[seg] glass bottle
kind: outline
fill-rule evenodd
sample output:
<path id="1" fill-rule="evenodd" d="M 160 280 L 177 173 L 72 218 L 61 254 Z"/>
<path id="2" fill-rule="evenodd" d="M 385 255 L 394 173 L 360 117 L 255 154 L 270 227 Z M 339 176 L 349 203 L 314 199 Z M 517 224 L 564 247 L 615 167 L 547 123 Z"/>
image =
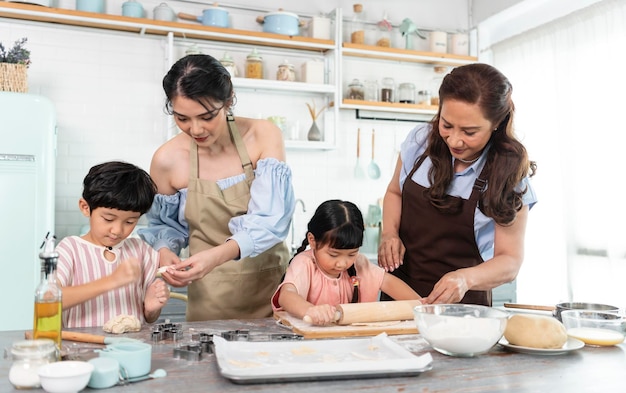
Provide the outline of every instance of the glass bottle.
<path id="1" fill-rule="evenodd" d="M 382 102 L 394 102 L 394 95 L 395 83 L 393 79 L 394 78 L 387 77 L 382 79 L 381 93 L 380 98 Z"/>
<path id="2" fill-rule="evenodd" d="M 391 41 L 392 25 L 387 18 L 387 14 L 385 14 L 382 20 L 377 23 L 378 31 L 377 30 L 378 35 L 376 43 L 376 46 L 385 47 L 391 47 Z"/>
<path id="3" fill-rule="evenodd" d="M 362 4 L 353 4 L 354 15 L 351 22 L 349 32 L 350 30 L 350 42 L 354 44 L 358 44 L 363 45 L 365 42 L 365 26 L 362 12 L 363 8 Z"/>
<path id="4" fill-rule="evenodd" d="M 38 339 L 34 340 L 24 340 L 13 343 L 10 352 L 10 356 L 12 363 L 9 373 L 9 380 L 16 389 L 33 389 L 41 386 L 40 379 L 37 371 L 39 367 L 58 360 L 58 350 L 54 341 L 47 339 Z"/>
<path id="5" fill-rule="evenodd" d="M 47 338 L 54 341 L 60 353 L 61 343 L 62 292 L 57 283 L 56 274 L 56 267 L 59 254 L 54 251 L 55 245 L 55 237 L 48 234 L 42 246 L 43 250 L 39 255 L 41 262 L 41 279 L 35 293 L 33 339 L 40 339 Z"/>
<path id="6" fill-rule="evenodd" d="M 246 68 L 245 77 L 248 78 L 259 79 L 263 79 L 263 61 L 256 48 L 254 48 L 252 52 L 246 57 Z"/>

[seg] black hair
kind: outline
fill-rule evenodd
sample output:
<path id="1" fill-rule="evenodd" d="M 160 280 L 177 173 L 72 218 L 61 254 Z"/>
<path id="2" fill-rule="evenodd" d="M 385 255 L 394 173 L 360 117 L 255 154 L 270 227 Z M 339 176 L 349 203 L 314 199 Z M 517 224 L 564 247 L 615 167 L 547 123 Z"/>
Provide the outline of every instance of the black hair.
<path id="1" fill-rule="evenodd" d="M 358 207 L 353 203 L 348 201 L 334 200 L 329 200 L 322 203 L 316 210 L 307 227 L 307 231 L 313 235 L 318 246 L 326 246 L 336 249 L 355 249 L 362 247 L 364 232 L 364 223 L 362 214 Z M 358 286 L 359 285 L 354 264 L 348 269 L 348 273 L 352 279 L 354 290 L 352 303 L 358 302 L 359 298 Z M 296 253 L 304 251 L 309 244 L 306 235 L 302 244 L 298 249 Z"/>
<path id="2" fill-rule="evenodd" d="M 143 215 L 150 209 L 157 191 L 157 187 L 147 172 L 133 164 L 117 161 L 110 161 L 92 167 L 84 179 L 82 196 L 86 201 L 91 211 L 99 207 L 112 208 L 124 211 L 138 212 Z"/>
<path id="3" fill-rule="evenodd" d="M 162 84 L 166 97 L 165 109 L 168 114 L 173 115 L 172 100 L 179 96 L 186 97 L 199 103 L 209 112 L 225 107 L 229 113 L 234 103 L 234 92 L 230 74 L 217 59 L 209 55 L 199 54 L 184 56 L 174 64 L 163 79 Z"/>

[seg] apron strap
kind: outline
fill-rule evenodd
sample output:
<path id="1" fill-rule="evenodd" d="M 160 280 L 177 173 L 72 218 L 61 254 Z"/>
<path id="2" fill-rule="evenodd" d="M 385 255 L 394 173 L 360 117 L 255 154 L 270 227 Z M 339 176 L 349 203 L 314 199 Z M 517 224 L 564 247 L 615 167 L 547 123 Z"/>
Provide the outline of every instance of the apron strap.
<path id="1" fill-rule="evenodd" d="M 254 174 L 252 164 L 240 134 L 237 127 L 233 115 L 227 115 L 227 118 L 229 130 L 232 139 L 238 152 L 247 180 L 250 181 L 254 178 Z"/>
<path id="2" fill-rule="evenodd" d="M 190 171 L 189 178 L 190 180 L 194 180 L 198 178 L 198 174 L 199 170 L 198 167 L 198 163 L 197 144 L 194 142 L 193 138 L 190 143 Z"/>

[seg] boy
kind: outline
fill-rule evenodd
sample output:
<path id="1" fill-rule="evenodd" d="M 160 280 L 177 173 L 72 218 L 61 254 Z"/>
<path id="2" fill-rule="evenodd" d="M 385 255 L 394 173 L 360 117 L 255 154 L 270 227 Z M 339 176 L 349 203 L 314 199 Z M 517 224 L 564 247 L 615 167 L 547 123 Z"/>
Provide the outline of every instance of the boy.
<path id="1" fill-rule="evenodd" d="M 141 216 L 150 209 L 156 192 L 156 185 L 145 171 L 131 164 L 122 162 L 107 162 L 92 167 L 83 182 L 83 194 L 79 201 L 79 210 L 89 219 L 90 231 L 82 236 L 68 236 L 59 243 L 56 250 L 59 254 L 57 273 L 59 283 L 62 288 L 63 328 L 99 326 L 120 315 L 133 315 L 143 322 L 151 323 L 157 320 L 169 297 L 169 290 L 164 281 L 155 279 L 159 263 L 158 253 L 139 238 L 128 238 Z"/>

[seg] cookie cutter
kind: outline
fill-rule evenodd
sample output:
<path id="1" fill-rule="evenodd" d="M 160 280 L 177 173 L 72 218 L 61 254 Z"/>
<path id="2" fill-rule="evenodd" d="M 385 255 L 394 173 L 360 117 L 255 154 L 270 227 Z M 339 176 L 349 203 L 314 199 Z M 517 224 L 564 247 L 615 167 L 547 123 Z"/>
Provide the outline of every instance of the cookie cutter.
<path id="1" fill-rule="evenodd" d="M 159 324 L 152 326 L 151 337 L 153 342 L 156 342 L 169 339 L 177 341 L 183 338 L 183 329 L 181 323 L 171 323 L 167 322 L 165 323 Z"/>
<path id="2" fill-rule="evenodd" d="M 255 332 L 251 332 L 248 330 L 233 330 L 229 331 L 221 332 L 221 336 L 225 339 L 229 341 L 286 341 L 303 340 L 304 336 L 299 334 L 293 333 L 273 333 Z"/>
<path id="3" fill-rule="evenodd" d="M 192 342 L 177 344 L 173 350 L 173 357 L 177 359 L 184 359 L 190 361 L 198 361 L 202 359 L 203 352 L 202 347 L 199 342 Z"/>

